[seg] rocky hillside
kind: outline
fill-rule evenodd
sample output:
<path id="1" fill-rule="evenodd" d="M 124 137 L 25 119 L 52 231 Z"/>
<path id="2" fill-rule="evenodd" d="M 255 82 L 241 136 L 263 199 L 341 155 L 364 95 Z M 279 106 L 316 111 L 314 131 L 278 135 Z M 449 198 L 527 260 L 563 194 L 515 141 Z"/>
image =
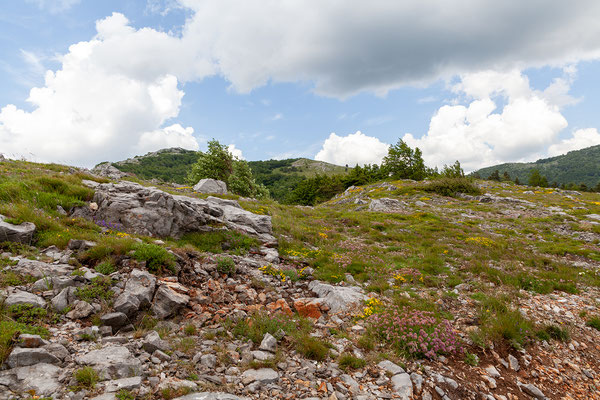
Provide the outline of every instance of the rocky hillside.
<path id="1" fill-rule="evenodd" d="M 589 188 L 594 188 L 600 184 L 600 145 L 574 151 L 572 151 L 564 155 L 543 159 L 530 163 L 508 163 L 484 168 L 476 171 L 481 177 L 486 178 L 497 169 L 502 177 L 505 171 L 509 174 L 512 179 L 518 178 L 520 182 L 527 183 L 532 169 L 538 169 L 543 176 L 545 176 L 550 184 L 555 182 L 560 185 L 572 183 L 577 185 L 584 184 Z"/>
<path id="2" fill-rule="evenodd" d="M 187 189 L 112 180 L 73 168 L 3 160 L 0 164 L 0 299 L 0 399 L 361 399 L 599 399 L 600 342 L 600 194 L 544 189 L 537 190 L 509 184 L 445 179 L 431 182 L 393 181 L 349 189 L 329 202 L 314 208 L 200 195 Z"/>

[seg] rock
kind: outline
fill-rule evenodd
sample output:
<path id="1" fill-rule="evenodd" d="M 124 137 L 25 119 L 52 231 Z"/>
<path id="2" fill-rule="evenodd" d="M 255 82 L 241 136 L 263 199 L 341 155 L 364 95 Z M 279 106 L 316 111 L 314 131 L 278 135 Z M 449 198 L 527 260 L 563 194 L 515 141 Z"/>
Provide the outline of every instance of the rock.
<path id="1" fill-rule="evenodd" d="M 354 286 L 346 287 L 327 284 L 315 280 L 309 283 L 309 289 L 316 293 L 318 297 L 323 299 L 324 304 L 328 306 L 330 313 L 338 313 L 347 311 L 361 304 L 366 298 L 361 288 Z"/>
<path id="2" fill-rule="evenodd" d="M 57 276 L 72 275 L 73 267 L 67 264 L 51 264 L 35 260 L 21 259 L 17 264 L 6 268 L 7 269 L 20 274 L 33 276 L 35 278 L 39 279 Z"/>
<path id="3" fill-rule="evenodd" d="M 114 328 L 115 331 L 127 324 L 128 320 L 127 316 L 123 313 L 119 312 L 114 312 L 103 315 L 100 319 L 102 324 Z"/>
<path id="4" fill-rule="evenodd" d="M 15 347 L 7 358 L 6 363 L 10 368 L 23 367 L 42 363 L 51 364 L 59 364 L 60 360 L 43 348 L 25 348 Z"/>
<path id="5" fill-rule="evenodd" d="M 41 292 L 49 290 L 53 290 L 58 291 L 70 286 L 75 286 L 75 278 L 68 276 L 56 276 L 52 277 L 48 277 L 40 279 L 33 284 L 31 290 L 35 292 Z"/>
<path id="6" fill-rule="evenodd" d="M 51 354 L 58 358 L 62 361 L 65 361 L 70 355 L 69 351 L 61 344 L 59 343 L 51 343 L 44 346 L 42 347 Z"/>
<path id="7" fill-rule="evenodd" d="M 251 369 L 244 371 L 241 377 L 243 384 L 247 385 L 248 384 L 254 382 L 258 382 L 262 384 L 266 384 L 273 383 L 278 381 L 279 377 L 278 373 L 272 369 L 268 368 L 262 368 L 260 369 Z"/>
<path id="8" fill-rule="evenodd" d="M 170 356 L 162 351 L 160 350 L 156 350 L 152 355 L 152 357 L 157 359 L 161 362 L 166 362 L 171 360 L 171 356 Z"/>
<path id="9" fill-rule="evenodd" d="M 200 364 L 205 366 L 211 369 L 215 368 L 217 363 L 217 359 L 215 355 L 213 354 L 205 354 L 201 356 L 200 360 Z"/>
<path id="10" fill-rule="evenodd" d="M 28 292 L 19 290 L 14 293 L 10 295 L 5 299 L 4 304 L 7 307 L 18 305 L 30 305 L 34 307 L 41 308 L 45 307 L 46 303 L 42 298 L 38 296 Z"/>
<path id="11" fill-rule="evenodd" d="M 20 346 L 26 348 L 35 348 L 43 346 L 45 342 L 39 335 L 27 334 L 20 334 L 18 339 L 19 343 Z"/>
<path id="12" fill-rule="evenodd" d="M 34 223 L 28 222 L 24 222 L 19 225 L 15 225 L 5 222 L 5 216 L 0 215 L 0 242 L 6 241 L 11 242 L 15 242 L 27 244 L 31 243 L 36 227 Z"/>
<path id="13" fill-rule="evenodd" d="M 261 361 L 265 361 L 269 360 L 274 359 L 275 355 L 272 353 L 264 351 L 258 350 L 257 351 L 253 351 L 251 352 L 252 356 L 255 360 Z"/>
<path id="14" fill-rule="evenodd" d="M 405 209 L 407 205 L 405 202 L 390 198 L 381 198 L 379 199 L 373 199 L 368 207 L 368 211 L 377 212 L 396 212 L 401 211 Z"/>
<path id="15" fill-rule="evenodd" d="M 110 381 L 106 383 L 105 390 L 107 392 L 117 392 L 121 390 L 127 390 L 129 391 L 137 389 L 141 386 L 142 380 L 141 376 L 133 376 L 135 377 L 124 378 Z"/>
<path id="16" fill-rule="evenodd" d="M 195 393 L 173 399 L 176 400 L 249 400 L 245 397 L 239 397 L 231 394 L 215 392 L 203 392 L 199 393 Z"/>
<path id="17" fill-rule="evenodd" d="M 227 194 L 227 186 L 225 182 L 218 180 L 207 178 L 209 179 L 202 179 L 192 188 L 195 192 L 207 194 Z"/>
<path id="18" fill-rule="evenodd" d="M 68 307 L 75 303 L 77 300 L 75 293 L 76 293 L 76 287 L 67 287 L 62 290 L 58 295 L 51 299 L 51 303 L 54 309 L 58 311 L 58 312 L 62 312 Z"/>
<path id="19" fill-rule="evenodd" d="M 6 371 L 0 371 L 0 384 L 9 388 L 13 391 L 20 393 L 32 391 L 39 396 L 48 396 L 53 395 L 60 391 L 61 385 L 58 378 L 62 370 L 60 367 L 51 364 L 39 363 L 39 364 L 23 367 L 14 368 Z"/>
<path id="20" fill-rule="evenodd" d="M 106 177 L 110 179 L 117 180 L 129 175 L 129 174 L 121 171 L 112 165 L 111 163 L 106 162 L 96 165 L 91 171 L 92 173 L 98 176 Z"/>
<path id="21" fill-rule="evenodd" d="M 543 400 L 547 399 L 546 397 L 541 390 L 532 384 L 521 384 L 520 387 L 524 392 L 533 397 L 539 400 Z"/>
<path id="22" fill-rule="evenodd" d="M 172 289 L 167 285 L 161 285 L 156 292 L 152 307 L 152 311 L 154 315 L 161 319 L 164 319 L 171 315 L 176 313 L 189 302 L 189 296 L 179 293 Z"/>
<path id="23" fill-rule="evenodd" d="M 76 239 L 70 239 L 67 246 L 69 250 L 77 250 L 84 251 L 96 246 L 98 244 L 92 241 L 91 241 Z"/>
<path id="24" fill-rule="evenodd" d="M 275 353 L 277 345 L 277 339 L 270 334 L 266 333 L 263 338 L 259 347 L 259 350 L 267 351 L 268 352 Z"/>
<path id="25" fill-rule="evenodd" d="M 406 400 L 410 400 L 412 396 L 413 392 L 412 382 L 409 374 L 405 373 L 399 373 L 401 374 L 394 375 L 391 379 L 392 385 L 400 399 Z"/>
<path id="26" fill-rule="evenodd" d="M 159 237 L 181 237 L 184 233 L 211 230 L 212 223 L 223 224 L 230 228 L 256 237 L 265 242 L 275 243 L 276 240 L 272 234 L 271 217 L 266 215 L 258 215 L 242 209 L 236 201 L 230 200 L 224 200 L 212 197 L 201 199 L 170 194 L 152 187 L 147 187 L 131 182 L 122 181 L 118 183 L 109 183 L 98 185 L 93 200 L 99 206 L 95 212 L 88 207 L 76 208 L 71 214 L 75 217 L 82 217 L 92 220 L 101 220 L 111 224 L 118 224 L 121 229 L 127 232 Z"/>
<path id="27" fill-rule="evenodd" d="M 510 353 L 508 356 L 508 361 L 511 369 L 515 371 L 519 371 L 520 367 L 518 359 L 513 356 Z"/>
<path id="28" fill-rule="evenodd" d="M 127 348 L 122 346 L 109 346 L 97 350 L 93 350 L 86 354 L 75 357 L 78 364 L 92 366 L 99 374 L 102 379 L 115 379 L 136 376 L 140 375 L 141 371 L 141 362 L 131 354 Z"/>
<path id="29" fill-rule="evenodd" d="M 137 269 L 133 269 L 122 293 L 116 299 L 113 307 L 115 311 L 120 312 L 128 316 L 131 316 L 137 312 L 140 307 L 146 307 L 150 305 L 155 292 L 156 282 L 156 278 L 148 272 Z"/>
<path id="30" fill-rule="evenodd" d="M 74 303 L 74 308 L 65 315 L 68 319 L 79 319 L 86 318 L 94 312 L 94 307 L 86 301 L 79 300 Z"/>
<path id="31" fill-rule="evenodd" d="M 308 317 L 318 319 L 322 316 L 320 309 L 320 302 L 316 299 L 299 298 L 301 299 L 295 299 L 293 304 L 295 309 L 298 313 L 300 315 L 304 317 Z"/>
<path id="32" fill-rule="evenodd" d="M 489 365 L 489 366 L 485 368 L 485 370 L 488 374 L 490 376 L 494 378 L 500 378 L 501 375 L 495 367 L 491 365 Z"/>
<path id="33" fill-rule="evenodd" d="M 156 331 L 150 331 L 145 337 L 142 346 L 144 350 L 151 354 L 152 354 L 157 350 L 166 351 L 170 349 L 170 345 L 166 340 L 162 340 L 159 335 Z"/>
<path id="34" fill-rule="evenodd" d="M 406 372 L 405 371 L 404 369 L 392 362 L 388 360 L 385 360 L 378 363 L 378 366 L 387 372 L 393 375 L 394 375 Z"/>

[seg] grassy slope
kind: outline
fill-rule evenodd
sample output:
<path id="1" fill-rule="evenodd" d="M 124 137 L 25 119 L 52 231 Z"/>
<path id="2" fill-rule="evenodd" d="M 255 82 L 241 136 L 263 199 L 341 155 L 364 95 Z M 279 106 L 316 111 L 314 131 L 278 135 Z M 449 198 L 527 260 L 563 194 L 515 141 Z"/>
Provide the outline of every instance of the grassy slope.
<path id="1" fill-rule="evenodd" d="M 508 163 L 484 168 L 476 171 L 482 177 L 487 177 L 497 169 L 501 176 L 504 172 L 508 172 L 513 180 L 518 177 L 520 182 L 527 183 L 531 170 L 537 168 L 541 174 L 547 177 L 549 183 L 557 182 L 559 184 L 565 184 L 572 183 L 579 184 L 584 183 L 589 187 L 594 187 L 600 183 L 600 145 L 576 151 L 569 152 L 565 155 L 540 160 L 530 163 Z"/>
<path id="2" fill-rule="evenodd" d="M 317 278 L 333 282 L 345 281 L 347 273 L 368 285 L 368 290 L 389 294 L 396 304 L 433 310 L 448 317 L 448 310 L 442 309 L 436 301 L 443 296 L 452 296 L 451 289 L 461 283 L 469 283 L 475 304 L 493 304 L 501 293 L 504 304 L 517 301 L 520 289 L 546 294 L 554 290 L 585 293 L 587 287 L 600 287 L 600 277 L 581 266 L 575 266 L 573 259 L 597 265 L 600 260 L 600 227 L 589 222 L 587 214 L 600 214 L 600 194 L 588 193 L 573 197 L 551 189 L 528 193 L 529 188 L 507 184 L 480 182 L 488 192 L 535 202 L 536 208 L 523 210 L 519 217 L 511 213 L 516 208 L 441 196 L 424 192 L 422 184 L 400 181 L 394 183 L 399 189 L 391 192 L 377 184 L 357 189 L 347 196 L 352 198 L 362 194 L 372 198 L 389 197 L 405 202 L 407 206 L 400 213 L 379 213 L 357 210 L 357 204 L 336 204 L 337 199 L 313 208 L 282 205 L 273 201 L 242 202 L 242 206 L 252 211 L 272 215 L 274 230 L 280 241 L 280 253 L 289 263 L 313 266 Z M 93 264 L 129 252 L 134 244 L 130 236 L 114 232 L 102 233 L 99 227 L 87 221 L 61 216 L 56 210 L 57 204 L 66 209 L 90 199 L 92 192 L 80 183 L 87 175 L 69 172 L 68 167 L 11 161 L 0 163 L 0 213 L 9 217 L 13 222 L 32 221 L 39 227 L 33 244 L 39 249 L 52 244 L 64 249 L 70 238 L 90 239 L 101 243 L 84 262 Z M 508 306 L 488 306 L 499 315 L 482 319 L 480 330 L 489 339 L 506 327 L 501 318 L 517 321 L 508 312 Z M 203 250 L 220 251 L 218 241 L 231 238 L 205 238 L 201 236 L 178 242 L 167 240 L 170 246 L 194 246 Z M 12 251 L 35 254 L 35 248 L 6 245 Z M 501 336 L 522 343 L 519 333 L 508 334 Z M 565 214 L 547 211 L 551 206 L 563 209 Z M 176 192 L 192 195 L 187 188 Z"/>

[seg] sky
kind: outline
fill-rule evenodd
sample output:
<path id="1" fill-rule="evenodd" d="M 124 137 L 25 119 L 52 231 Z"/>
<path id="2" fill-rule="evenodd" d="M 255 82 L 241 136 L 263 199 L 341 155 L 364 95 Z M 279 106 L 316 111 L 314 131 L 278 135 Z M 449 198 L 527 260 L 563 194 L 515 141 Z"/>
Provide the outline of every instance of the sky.
<path id="1" fill-rule="evenodd" d="M 380 163 L 388 148 L 400 140 L 421 149 L 427 165 L 441 167 L 458 159 L 467 171 L 504 162 L 530 161 L 600 144 L 600 4 L 597 0 L 553 1 L 408 0 L 401 1 L 315 0 L 27 0 L 6 2 L 0 9 L 0 152 L 8 157 L 89 167 L 103 161 L 117 161 L 170 146 L 203 151 L 212 137 L 227 145 L 235 156 L 249 160 L 306 157 L 342 165 Z"/>

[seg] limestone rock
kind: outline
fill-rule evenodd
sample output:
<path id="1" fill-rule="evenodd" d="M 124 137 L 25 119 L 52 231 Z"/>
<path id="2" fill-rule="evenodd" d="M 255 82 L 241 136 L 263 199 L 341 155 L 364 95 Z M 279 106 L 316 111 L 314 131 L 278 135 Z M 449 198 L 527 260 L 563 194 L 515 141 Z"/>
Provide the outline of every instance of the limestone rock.
<path id="1" fill-rule="evenodd" d="M 259 350 L 261 350 L 273 353 L 276 351 L 277 345 L 277 339 L 270 334 L 266 333 L 263 338 L 259 347 Z"/>
<path id="2" fill-rule="evenodd" d="M 98 372 L 101 378 L 108 379 L 116 379 L 137 376 L 141 374 L 141 362 L 131 354 L 129 350 L 123 346 L 109 346 L 97 350 L 93 350 L 86 354 L 78 356 L 76 360 L 79 364 L 91 366 Z"/>
<path id="3" fill-rule="evenodd" d="M 241 377 L 244 384 L 248 384 L 254 382 L 258 382 L 262 384 L 266 384 L 271 383 L 278 381 L 279 377 L 278 373 L 274 370 L 269 368 L 263 368 L 259 369 L 251 369 L 244 371 Z"/>
<path id="4" fill-rule="evenodd" d="M 405 371 L 403 368 L 392 362 L 388 360 L 384 360 L 379 363 L 378 364 L 379 367 L 383 369 L 387 372 L 393 375 L 399 374 L 400 373 L 404 373 Z"/>
<path id="5" fill-rule="evenodd" d="M 96 165 L 91 171 L 92 173 L 98 176 L 106 177 L 110 179 L 118 180 L 128 175 L 127 173 L 121 171 L 108 162 L 107 162 Z"/>
<path id="6" fill-rule="evenodd" d="M 76 293 L 76 287 L 65 287 L 59 294 L 52 298 L 51 303 L 54 309 L 60 312 L 64 311 L 68 307 L 75 303 L 77 300 L 75 293 Z"/>
<path id="7" fill-rule="evenodd" d="M 131 391 L 140 387 L 143 379 L 139 376 L 133 376 L 135 377 L 124 378 L 110 381 L 106 383 L 105 390 L 107 392 L 117 392 L 121 390 L 127 390 Z"/>
<path id="8" fill-rule="evenodd" d="M 62 369 L 55 365 L 43 363 L 34 365 L 15 368 L 5 371 L 0 371 L 0 385 L 7 386 L 12 391 L 21 393 L 29 391 L 34 391 L 39 396 L 47 396 L 56 394 L 60 390 L 61 385 L 58 379 Z"/>
<path id="9" fill-rule="evenodd" d="M 401 374 L 394 375 L 391 379 L 392 384 L 396 392 L 400 399 L 406 400 L 410 400 L 412 396 L 413 392 L 412 382 L 409 374 L 405 373 L 399 373 Z"/>
<path id="10" fill-rule="evenodd" d="M 127 316 L 123 313 L 119 312 L 113 312 L 104 315 L 100 318 L 103 325 L 112 327 L 115 331 L 127 324 L 128 320 Z"/>
<path id="11" fill-rule="evenodd" d="M 24 275 L 29 275 L 35 278 L 40 279 L 55 276 L 71 275 L 74 268 L 67 264 L 51 264 L 35 260 L 21 259 L 16 265 L 7 267 L 6 269 Z"/>
<path id="12" fill-rule="evenodd" d="M 145 336 L 144 341 L 142 346 L 144 350 L 151 354 L 152 354 L 157 350 L 166 351 L 170 349 L 170 345 L 166 340 L 162 340 L 159 335 L 156 331 L 151 331 Z"/>
<path id="13" fill-rule="evenodd" d="M 227 194 L 227 185 L 223 181 L 212 179 L 202 179 L 192 188 L 195 192 L 207 194 Z"/>
<path id="14" fill-rule="evenodd" d="M 397 212 L 402 210 L 406 208 L 407 204 L 405 202 L 390 198 L 381 198 L 379 199 L 373 199 L 368 207 L 368 211 L 377 212 Z"/>
<path id="15" fill-rule="evenodd" d="M 172 289 L 167 285 L 161 285 L 155 294 L 152 309 L 153 314 L 157 316 L 158 318 L 163 319 L 171 315 L 176 313 L 189 302 L 189 296 L 179 293 Z"/>
<path id="16" fill-rule="evenodd" d="M 30 305 L 36 307 L 43 308 L 46 304 L 44 300 L 40 297 L 34 294 L 24 291 L 20 291 L 20 290 L 10 295 L 5 299 L 4 304 L 5 306 L 9 307 L 17 305 Z"/>
<path id="17" fill-rule="evenodd" d="M 25 348 L 15 347 L 7 358 L 6 363 L 10 368 L 22 367 L 34 365 L 42 363 L 51 364 L 59 364 L 60 360 L 43 348 Z"/>
<path id="18" fill-rule="evenodd" d="M 311 281 L 309 285 L 309 289 L 316 293 L 318 297 L 323 299 L 324 304 L 328 306 L 331 313 L 345 312 L 358 305 L 366 299 L 361 288 L 353 286 L 348 287 L 340 286 L 335 286 L 318 281 Z"/>
<path id="19" fill-rule="evenodd" d="M 27 334 L 20 334 L 18 339 L 19 343 L 20 346 L 26 348 L 35 348 L 43 346 L 45 342 L 39 335 Z"/>
<path id="20" fill-rule="evenodd" d="M 34 233 L 36 229 L 35 223 L 28 222 L 24 222 L 19 225 L 14 225 L 4 221 L 5 217 L 2 215 L 0 215 L 0 241 L 18 242 L 19 243 L 30 244 Z"/>
<path id="21" fill-rule="evenodd" d="M 128 316 L 131 316 L 137 312 L 140 307 L 145 307 L 149 306 L 153 298 L 156 285 L 156 279 L 151 273 L 137 269 L 133 269 L 123 291 L 116 299 L 113 307 L 115 311 L 120 312 Z"/>
<path id="22" fill-rule="evenodd" d="M 86 301 L 79 300 L 75 304 L 73 309 L 66 314 L 66 317 L 70 319 L 79 319 L 86 318 L 94 312 L 94 307 Z"/>
<path id="23" fill-rule="evenodd" d="M 98 210 L 92 210 L 88 207 L 77 208 L 72 215 L 87 218 L 91 220 L 102 220 L 112 224 L 118 224 L 124 231 L 152 236 L 165 237 L 181 237 L 184 233 L 211 230 L 210 223 L 221 223 L 232 229 L 237 230 L 256 237 L 265 242 L 277 242 L 272 234 L 271 216 L 254 214 L 241 208 L 236 201 L 218 199 L 211 196 L 205 200 L 185 196 L 173 195 L 152 187 L 147 187 L 131 182 L 122 181 L 118 183 L 110 183 L 98 185 L 93 200 L 98 206 Z"/>

